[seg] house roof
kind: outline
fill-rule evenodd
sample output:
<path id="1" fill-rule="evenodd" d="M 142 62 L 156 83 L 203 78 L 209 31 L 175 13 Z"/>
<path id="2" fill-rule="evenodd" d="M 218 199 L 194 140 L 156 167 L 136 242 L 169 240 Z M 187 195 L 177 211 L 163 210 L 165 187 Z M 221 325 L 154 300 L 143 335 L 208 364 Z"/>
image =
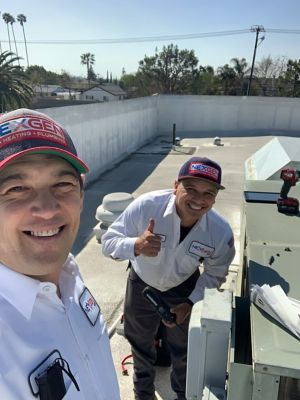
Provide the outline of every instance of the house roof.
<path id="1" fill-rule="evenodd" d="M 34 92 L 39 93 L 45 93 L 60 92 L 64 92 L 65 90 L 64 88 L 58 85 L 54 85 L 48 84 L 50 85 L 42 84 L 40 85 L 35 85 L 33 89 L 34 89 Z"/>
<path id="2" fill-rule="evenodd" d="M 97 85 L 83 91 L 83 93 L 95 89 L 100 89 L 115 96 L 125 95 L 127 94 L 120 86 L 113 84 L 104 84 L 102 85 Z"/>

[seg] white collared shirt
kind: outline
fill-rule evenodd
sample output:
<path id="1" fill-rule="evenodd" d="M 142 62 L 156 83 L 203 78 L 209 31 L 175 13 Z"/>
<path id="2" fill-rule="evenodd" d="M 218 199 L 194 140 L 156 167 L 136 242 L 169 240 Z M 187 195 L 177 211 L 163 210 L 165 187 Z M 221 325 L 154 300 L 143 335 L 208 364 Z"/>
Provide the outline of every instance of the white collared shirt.
<path id="1" fill-rule="evenodd" d="M 199 278 L 193 291 L 189 297 L 192 303 L 202 299 L 205 287 L 211 288 L 220 286 L 228 272 L 228 268 L 234 257 L 235 253 L 233 242 L 233 233 L 227 221 L 211 208 L 193 227 L 184 240 L 180 243 L 180 219 L 176 212 L 175 201 L 175 196 L 171 190 L 161 190 L 144 194 L 134 200 L 109 228 L 102 238 L 102 247 L 104 255 L 119 259 L 130 259 L 135 271 L 145 283 L 161 291 L 166 291 L 182 283 L 197 270 L 203 258 L 204 271 Z M 147 257 L 142 255 L 135 257 L 134 252 L 134 245 L 137 238 L 145 231 L 151 218 L 155 221 L 154 233 L 161 236 L 161 249 L 157 257 Z"/>
<path id="2" fill-rule="evenodd" d="M 92 315 L 82 309 L 79 303 L 80 296 L 84 291 L 86 295 L 85 287 L 79 273 L 74 257 L 70 255 L 61 272 L 59 284 L 61 299 L 57 296 L 57 287 L 51 282 L 41 282 L 16 272 L 0 264 L 0 398 L 4 400 L 24 400 L 35 399 L 31 392 L 28 382 L 28 374 L 55 349 L 59 350 L 62 356 L 69 364 L 71 370 L 80 388 L 79 392 L 66 374 L 64 375 L 67 392 L 63 400 L 95 400 L 120 400 L 118 384 L 114 368 L 105 324 L 101 313 Z M 96 304 L 93 310 L 98 311 Z M 88 315 L 95 326 L 90 322 Z M 88 300 L 93 298 L 88 295 Z"/>

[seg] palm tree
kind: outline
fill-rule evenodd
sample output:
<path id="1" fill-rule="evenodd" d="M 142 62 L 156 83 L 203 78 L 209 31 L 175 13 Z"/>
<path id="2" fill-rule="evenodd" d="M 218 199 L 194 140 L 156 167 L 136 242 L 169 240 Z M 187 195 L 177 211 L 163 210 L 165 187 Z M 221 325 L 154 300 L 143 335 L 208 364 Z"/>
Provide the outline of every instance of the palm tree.
<path id="1" fill-rule="evenodd" d="M 28 77 L 20 66 L 13 63 L 20 60 L 14 53 L 7 51 L 0 54 L 0 113 L 21 107 L 30 107 L 33 96 L 33 91 Z"/>
<path id="2" fill-rule="evenodd" d="M 8 13 L 3 13 L 2 16 L 3 19 L 7 25 L 7 29 L 9 45 L 10 53 L 11 51 L 11 42 L 9 30 L 9 26 L 8 25 L 11 21 L 12 16 Z"/>
<path id="3" fill-rule="evenodd" d="M 27 22 L 27 19 L 25 15 L 23 14 L 19 14 L 17 17 L 17 21 L 21 24 L 23 32 L 24 41 L 26 53 L 27 62 L 27 66 L 29 69 L 29 62 L 27 48 L 26 35 L 25 37 L 24 23 Z"/>
<path id="4" fill-rule="evenodd" d="M 245 58 L 240 58 L 242 59 L 237 58 L 233 58 L 232 57 L 231 62 L 233 64 L 233 68 L 236 74 L 236 88 L 237 94 L 244 94 L 246 93 L 247 85 L 245 80 L 244 82 L 244 77 L 247 72 L 248 74 L 249 69 L 247 69 L 248 65 Z"/>
<path id="5" fill-rule="evenodd" d="M 0 53 L 2 53 L 2 44 L 0 40 Z M 0 14 L 1 16 L 1 11 Z"/>
<path id="6" fill-rule="evenodd" d="M 17 45 L 16 41 L 15 36 L 13 25 L 15 22 L 15 18 L 12 16 L 11 15 L 10 22 L 12 31 L 14 40 L 15 48 L 16 51 L 15 52 L 18 58 L 18 63 L 20 66 L 20 60 L 18 54 Z"/>
<path id="7" fill-rule="evenodd" d="M 239 79 L 243 79 L 244 76 L 247 71 L 247 69 L 248 63 L 247 63 L 245 58 L 240 59 L 236 58 L 232 58 L 231 61 L 232 65 L 233 63 L 233 68 L 235 71 Z"/>
<path id="8" fill-rule="evenodd" d="M 81 64 L 87 66 L 87 74 L 88 84 L 90 88 L 90 72 L 91 68 L 94 64 L 95 62 L 95 58 L 94 54 L 89 53 L 85 53 L 81 55 Z"/>
<path id="9" fill-rule="evenodd" d="M 232 89 L 232 84 L 234 81 L 236 77 L 236 73 L 235 73 L 234 69 L 227 64 L 223 65 L 225 66 L 218 67 L 217 72 L 221 81 L 224 85 L 224 95 L 228 95 L 228 94 L 230 91 L 230 86 Z"/>

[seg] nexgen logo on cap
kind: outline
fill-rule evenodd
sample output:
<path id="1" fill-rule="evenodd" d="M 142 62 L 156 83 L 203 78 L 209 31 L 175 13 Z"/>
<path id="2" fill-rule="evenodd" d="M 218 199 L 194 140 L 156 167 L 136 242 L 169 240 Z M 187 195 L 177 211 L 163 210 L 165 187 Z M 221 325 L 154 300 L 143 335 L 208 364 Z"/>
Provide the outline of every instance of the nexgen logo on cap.
<path id="1" fill-rule="evenodd" d="M 15 159 L 26 154 L 52 154 L 63 158 L 69 162 L 81 173 L 85 173 L 89 171 L 88 166 L 78 157 L 76 149 L 71 138 L 65 129 L 50 117 L 37 111 L 28 109 L 20 109 L 0 115 L 0 169 Z"/>
<path id="2" fill-rule="evenodd" d="M 66 140 L 63 128 L 54 122 L 46 118 L 34 116 L 27 117 L 22 117 L 7 121 L 1 124 L 0 125 L 0 148 L 10 143 L 18 142 L 23 140 L 40 139 L 49 140 L 67 146 L 67 140 Z"/>
<path id="3" fill-rule="evenodd" d="M 192 162 L 189 167 L 189 172 L 191 175 L 194 174 L 199 174 L 199 173 L 204 177 L 208 177 L 212 179 L 217 182 L 219 181 L 219 172 L 217 169 L 207 165 L 197 162 Z"/>
<path id="4" fill-rule="evenodd" d="M 215 185 L 219 189 L 226 189 L 221 185 L 222 172 L 221 167 L 215 162 L 205 157 L 197 157 L 195 156 L 185 162 L 182 166 L 179 172 L 178 177 L 178 181 L 185 179 L 192 178 L 196 178 L 202 180 L 207 181 Z"/>

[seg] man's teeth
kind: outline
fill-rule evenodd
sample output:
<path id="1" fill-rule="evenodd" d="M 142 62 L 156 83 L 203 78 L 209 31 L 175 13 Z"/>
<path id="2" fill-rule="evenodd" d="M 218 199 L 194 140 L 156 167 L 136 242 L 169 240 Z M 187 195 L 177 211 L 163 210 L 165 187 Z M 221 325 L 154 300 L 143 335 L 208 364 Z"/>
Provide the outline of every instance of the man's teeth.
<path id="1" fill-rule="evenodd" d="M 194 206 L 196 205 L 189 204 L 190 208 L 192 208 L 194 210 L 200 210 L 204 207 L 198 206 Z"/>
<path id="2" fill-rule="evenodd" d="M 50 237 L 56 235 L 59 231 L 58 227 L 57 229 L 53 230 L 41 231 L 32 231 L 29 233 L 33 236 L 38 237 Z"/>

